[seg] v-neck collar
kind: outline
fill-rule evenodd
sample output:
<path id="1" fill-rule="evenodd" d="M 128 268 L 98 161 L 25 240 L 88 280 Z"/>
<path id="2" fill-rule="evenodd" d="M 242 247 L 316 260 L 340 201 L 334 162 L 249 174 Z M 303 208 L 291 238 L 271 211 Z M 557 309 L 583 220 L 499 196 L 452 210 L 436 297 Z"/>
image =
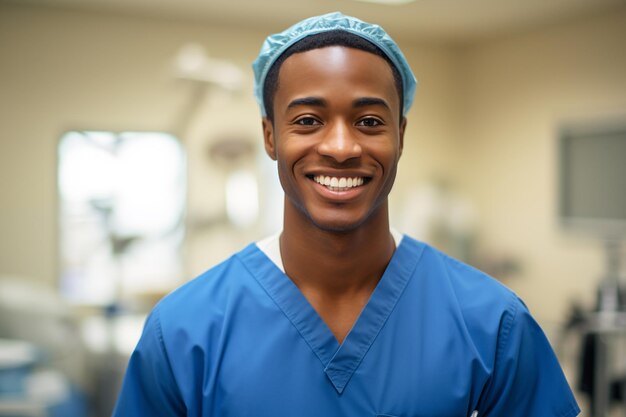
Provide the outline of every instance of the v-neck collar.
<path id="1" fill-rule="evenodd" d="M 341 345 L 339 343 L 328 327 L 291 279 L 282 272 L 254 243 L 250 245 L 238 254 L 241 261 L 291 322 L 322 363 L 324 371 L 338 393 L 341 394 L 389 317 L 406 286 L 421 256 L 423 245 L 405 235 L 401 243 L 396 249 L 384 273 L 367 303 Z"/>

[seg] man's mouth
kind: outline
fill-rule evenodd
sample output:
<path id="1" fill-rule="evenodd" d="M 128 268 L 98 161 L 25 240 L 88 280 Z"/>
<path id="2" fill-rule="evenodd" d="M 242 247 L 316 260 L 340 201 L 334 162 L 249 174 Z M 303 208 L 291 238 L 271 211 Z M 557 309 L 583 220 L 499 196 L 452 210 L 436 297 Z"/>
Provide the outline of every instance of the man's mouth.
<path id="1" fill-rule="evenodd" d="M 330 190 L 337 192 L 346 191 L 353 188 L 361 186 L 369 180 L 365 177 L 333 177 L 320 175 L 316 175 L 311 178 L 317 183 L 324 186 Z"/>

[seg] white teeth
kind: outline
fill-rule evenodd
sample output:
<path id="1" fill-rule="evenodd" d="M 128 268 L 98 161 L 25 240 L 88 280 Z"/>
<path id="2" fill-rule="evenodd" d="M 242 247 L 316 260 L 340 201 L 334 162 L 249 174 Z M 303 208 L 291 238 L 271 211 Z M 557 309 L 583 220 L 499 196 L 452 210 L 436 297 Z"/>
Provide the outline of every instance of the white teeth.
<path id="1" fill-rule="evenodd" d="M 331 189 L 334 191 L 339 191 L 363 185 L 365 179 L 361 177 L 348 178 L 344 177 L 332 177 L 320 175 L 314 177 L 314 181 Z"/>

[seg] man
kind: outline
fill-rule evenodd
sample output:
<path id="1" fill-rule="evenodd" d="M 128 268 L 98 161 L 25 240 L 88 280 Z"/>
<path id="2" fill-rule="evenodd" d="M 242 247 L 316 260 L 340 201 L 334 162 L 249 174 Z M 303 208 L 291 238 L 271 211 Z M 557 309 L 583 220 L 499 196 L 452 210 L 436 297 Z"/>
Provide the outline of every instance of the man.
<path id="1" fill-rule="evenodd" d="M 412 103 L 416 80 L 399 48 L 381 28 L 338 13 L 311 18 L 267 39 L 254 66 L 257 96 L 263 115 L 265 150 L 276 163 L 285 195 L 283 233 L 250 246 L 163 299 L 148 317 L 142 338 L 132 356 L 114 416 L 192 416 L 317 417 L 321 416 L 524 417 L 572 417 L 580 413 L 549 344 L 521 300 L 494 280 L 420 242 L 390 231 L 387 200 L 402 151 L 407 112 Z"/>

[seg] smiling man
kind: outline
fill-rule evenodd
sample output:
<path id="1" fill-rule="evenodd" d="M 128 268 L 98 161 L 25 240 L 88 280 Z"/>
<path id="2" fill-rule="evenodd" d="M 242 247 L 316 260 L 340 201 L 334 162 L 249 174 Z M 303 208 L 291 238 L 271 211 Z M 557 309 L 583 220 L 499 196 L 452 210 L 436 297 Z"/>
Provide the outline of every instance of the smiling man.
<path id="1" fill-rule="evenodd" d="M 200 416 L 309 417 L 329 416 L 502 417 L 574 417 L 579 411 L 548 341 L 519 298 L 492 278 L 420 242 L 389 230 L 388 199 L 402 152 L 407 112 L 412 104 L 416 81 L 403 54 L 382 28 L 338 13 L 311 18 L 267 39 L 254 65 L 257 97 L 262 110 L 265 150 L 276 163 L 285 195 L 283 232 L 251 245 L 166 297 L 153 309 L 131 360 L 114 416 Z"/>

